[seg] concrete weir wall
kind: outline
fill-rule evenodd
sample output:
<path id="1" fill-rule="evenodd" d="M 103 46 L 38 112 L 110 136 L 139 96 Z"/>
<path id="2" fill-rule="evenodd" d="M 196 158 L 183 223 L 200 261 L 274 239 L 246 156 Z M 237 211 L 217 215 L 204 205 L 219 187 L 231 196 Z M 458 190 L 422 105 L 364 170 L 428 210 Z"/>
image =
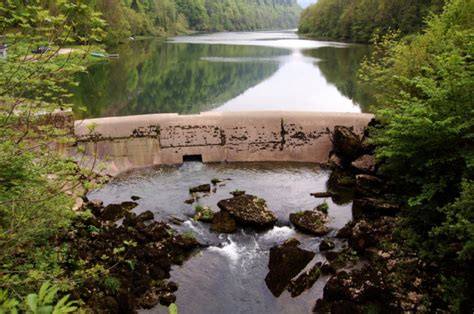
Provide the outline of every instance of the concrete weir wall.
<path id="1" fill-rule="evenodd" d="M 286 161 L 326 163 L 332 148 L 329 133 L 337 124 L 353 127 L 355 131 L 362 132 L 373 116 L 369 114 L 349 113 L 284 112 L 276 112 L 202 113 L 197 115 L 160 114 L 92 119 L 75 121 L 75 133 L 78 138 L 78 146 L 84 146 L 89 161 L 93 155 L 106 164 L 106 174 L 115 175 L 130 169 L 169 164 L 182 164 L 184 156 L 201 155 L 204 162 Z"/>

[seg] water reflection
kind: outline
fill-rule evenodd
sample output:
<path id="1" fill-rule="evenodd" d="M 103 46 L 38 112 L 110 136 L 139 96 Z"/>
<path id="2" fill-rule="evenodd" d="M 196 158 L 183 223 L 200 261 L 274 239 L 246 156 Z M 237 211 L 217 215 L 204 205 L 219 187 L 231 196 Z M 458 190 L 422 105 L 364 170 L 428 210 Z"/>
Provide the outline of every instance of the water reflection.
<path id="1" fill-rule="evenodd" d="M 155 40 L 135 41 L 119 47 L 120 59 L 91 66 L 88 73 L 79 77 L 80 85 L 73 92 L 73 101 L 78 117 L 93 117 L 175 112 L 185 114 L 212 110 L 221 111 L 240 111 L 273 110 L 356 112 L 365 111 L 370 98 L 356 83 L 356 74 L 361 60 L 368 52 L 368 47 L 362 46 L 299 39 L 293 31 L 281 32 L 261 32 L 227 33 L 177 37 L 169 41 Z M 85 107 L 88 111 L 80 112 L 79 107 Z"/>
<path id="2" fill-rule="evenodd" d="M 107 63 L 103 63 L 91 66 L 88 72 L 79 77 L 80 86 L 74 91 L 75 96 L 73 100 L 77 113 L 82 105 L 88 112 L 77 114 L 81 117 L 118 116 L 153 113 L 196 113 L 208 110 L 237 96 L 249 88 L 272 75 L 279 68 L 279 62 L 262 62 L 262 58 L 269 59 L 283 55 L 285 51 L 274 48 L 264 48 L 241 46 L 174 44 L 155 41 L 143 41 L 119 47 L 120 59 Z M 243 58 L 247 59 L 243 62 L 216 62 L 215 58 Z"/>

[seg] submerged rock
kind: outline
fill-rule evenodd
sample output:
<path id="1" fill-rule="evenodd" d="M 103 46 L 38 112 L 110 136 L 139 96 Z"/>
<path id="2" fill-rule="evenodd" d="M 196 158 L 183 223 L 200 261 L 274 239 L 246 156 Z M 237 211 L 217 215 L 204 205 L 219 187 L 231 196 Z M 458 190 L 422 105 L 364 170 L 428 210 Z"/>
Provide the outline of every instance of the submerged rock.
<path id="1" fill-rule="evenodd" d="M 327 234 L 330 230 L 323 224 L 326 222 L 326 218 L 324 214 L 320 212 L 314 211 L 306 211 L 302 212 L 294 213 L 290 214 L 290 220 L 293 225 L 298 229 L 304 232 L 312 234 L 318 236 L 322 236 Z"/>
<path id="2" fill-rule="evenodd" d="M 277 297 L 283 292 L 290 282 L 293 277 L 300 273 L 313 258 L 315 253 L 298 248 L 297 246 L 299 242 L 295 241 L 288 242 L 280 246 L 275 246 L 270 249 L 270 257 L 268 266 L 270 270 L 265 279 L 265 283 L 274 296 Z"/>
<path id="3" fill-rule="evenodd" d="M 262 228 L 273 226 L 277 220 L 276 216 L 267 208 L 265 200 L 259 198 L 251 195 L 241 195 L 230 199 L 222 200 L 218 203 L 218 207 L 222 210 L 228 212 L 236 221 L 238 223 L 244 226 L 252 226 Z"/>
<path id="4" fill-rule="evenodd" d="M 233 233 L 237 230 L 237 226 L 235 220 L 231 217 L 229 213 L 225 211 L 221 211 L 221 212 L 215 214 L 212 221 L 210 228 L 211 231 L 219 233 Z"/>
<path id="5" fill-rule="evenodd" d="M 204 184 L 194 187 L 190 188 L 189 191 L 191 194 L 196 193 L 210 193 L 211 191 L 211 185 L 209 184 Z"/>

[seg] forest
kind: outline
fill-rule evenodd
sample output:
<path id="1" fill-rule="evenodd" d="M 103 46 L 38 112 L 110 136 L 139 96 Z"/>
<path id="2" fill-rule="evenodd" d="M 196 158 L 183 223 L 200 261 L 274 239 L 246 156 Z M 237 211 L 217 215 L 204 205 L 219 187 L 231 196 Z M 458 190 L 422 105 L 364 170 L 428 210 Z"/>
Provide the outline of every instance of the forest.
<path id="1" fill-rule="evenodd" d="M 208 32 L 213 31 L 228 31 L 251 30 L 277 28 L 284 29 L 296 27 L 301 9 L 295 0 L 166 0 L 98 0 L 94 7 L 102 13 L 102 17 L 106 22 L 107 41 L 112 43 L 122 41 L 131 36 L 152 36 L 181 33 L 192 31 Z"/>
<path id="2" fill-rule="evenodd" d="M 443 7 L 444 0 L 402 0 L 398 1 L 382 0 L 320 0 L 318 3 L 309 7 L 303 11 L 299 24 L 299 32 L 315 38 L 368 43 L 374 34 L 378 33 L 382 34 L 389 30 L 399 30 L 402 35 L 406 35 L 415 33 L 421 30 L 424 25 L 424 19 L 428 16 L 430 12 L 439 13 Z"/>

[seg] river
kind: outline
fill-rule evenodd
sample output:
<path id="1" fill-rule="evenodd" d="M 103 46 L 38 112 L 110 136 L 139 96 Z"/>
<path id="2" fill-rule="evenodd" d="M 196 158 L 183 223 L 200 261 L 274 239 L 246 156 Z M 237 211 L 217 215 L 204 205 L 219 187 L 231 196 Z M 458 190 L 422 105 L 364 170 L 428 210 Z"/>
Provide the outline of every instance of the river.
<path id="1" fill-rule="evenodd" d="M 191 233 L 202 243 L 210 246 L 198 252 L 181 266 L 174 266 L 170 278 L 180 286 L 176 294 L 178 308 L 182 314 L 289 313 L 310 313 L 317 299 L 322 297 L 324 285 L 330 277 L 322 276 L 312 288 L 295 298 L 285 291 L 279 298 L 274 297 L 266 285 L 264 279 L 268 272 L 269 249 L 282 243 L 289 238 L 297 238 L 301 243 L 300 247 L 317 253 L 309 267 L 320 261 L 324 261 L 324 255 L 319 253 L 319 245 L 322 238 L 304 234 L 296 231 L 289 223 L 289 214 L 304 210 L 311 210 L 324 201 L 328 203 L 329 227 L 332 231 L 326 236 L 336 241 L 338 249 L 346 243 L 333 238 L 338 230 L 344 226 L 352 217 L 350 194 L 340 199 L 315 199 L 309 193 L 337 189 L 328 182 L 330 172 L 312 164 L 280 163 L 204 164 L 196 162 L 189 162 L 181 166 L 139 170 L 119 176 L 106 186 L 88 195 L 89 199 L 101 199 L 106 204 L 129 201 L 132 196 L 140 196 L 139 206 L 134 210 L 138 213 L 148 210 L 153 211 L 157 220 L 172 221 L 177 218 L 185 222 L 181 225 L 173 225 L 174 228 L 183 233 Z M 209 229 L 209 224 L 192 220 L 195 205 L 188 205 L 184 201 L 190 198 L 189 187 L 211 182 L 214 177 L 223 180 L 223 184 L 218 185 L 215 192 L 199 200 L 199 204 L 209 206 L 215 211 L 219 210 L 216 205 L 219 200 L 232 197 L 229 193 L 237 189 L 265 199 L 269 208 L 279 217 L 276 226 L 266 231 L 259 232 L 246 228 L 240 228 L 235 234 L 229 235 L 213 233 Z M 161 305 L 153 309 L 141 313 L 167 313 L 167 309 Z"/>
<path id="2" fill-rule="evenodd" d="M 317 299 L 321 297 L 328 277 L 323 275 L 312 288 L 295 298 L 285 291 L 279 298 L 274 297 L 263 280 L 268 272 L 269 249 L 292 237 L 302 242 L 300 247 L 317 253 L 308 268 L 325 258 L 318 250 L 322 238 L 299 233 L 289 222 L 289 213 L 313 209 L 324 201 L 311 197 L 309 193 L 338 188 L 330 185 L 330 172 L 315 165 L 283 163 L 207 164 L 191 162 L 179 166 L 137 170 L 121 175 L 102 188 L 89 194 L 89 199 L 101 199 L 106 204 L 126 202 L 133 196 L 140 196 L 136 213 L 151 209 L 156 219 L 172 222 L 177 218 L 185 222 L 172 226 L 180 232 L 191 232 L 200 242 L 209 246 L 199 251 L 182 265 L 173 268 L 170 279 L 178 283 L 177 302 L 180 314 L 276 313 L 311 313 Z M 164 40 L 137 40 L 118 47 L 119 59 L 98 63 L 90 67 L 88 73 L 80 76 L 80 84 L 73 99 L 78 117 L 96 117 L 175 112 L 182 114 L 189 114 L 207 111 L 231 111 L 274 110 L 355 112 L 367 111 L 368 98 L 355 81 L 360 61 L 370 52 L 368 46 L 315 41 L 302 39 L 292 31 L 220 33 L 177 37 Z M 218 185 L 216 191 L 200 199 L 199 203 L 217 211 L 217 201 L 230 197 L 230 192 L 238 189 L 265 199 L 269 208 L 278 216 L 278 222 L 274 228 L 264 231 L 241 228 L 233 235 L 211 233 L 209 224 L 193 221 L 194 205 L 186 205 L 190 187 L 210 182 L 214 178 L 224 179 L 223 185 Z M 327 236 L 335 241 L 338 249 L 347 244 L 334 238 L 335 233 L 352 218 L 350 193 L 341 199 L 328 199 L 331 233 Z M 167 308 L 158 306 L 141 313 L 167 313 Z M 86 112 L 78 111 L 81 106 L 87 108 Z"/>
<path id="3" fill-rule="evenodd" d="M 362 59 L 369 51 L 368 46 L 301 39 L 294 31 L 264 31 L 256 32 L 223 33 L 183 36 L 166 39 L 133 40 L 109 51 L 120 54 L 120 58 L 100 61 L 89 68 L 87 73 L 79 75 L 79 86 L 74 91 L 73 101 L 77 117 L 94 117 L 117 116 L 156 113 L 172 113 L 189 114 L 207 111 L 249 111 L 272 110 L 352 112 L 367 111 L 368 96 L 356 83 L 357 70 Z"/>

